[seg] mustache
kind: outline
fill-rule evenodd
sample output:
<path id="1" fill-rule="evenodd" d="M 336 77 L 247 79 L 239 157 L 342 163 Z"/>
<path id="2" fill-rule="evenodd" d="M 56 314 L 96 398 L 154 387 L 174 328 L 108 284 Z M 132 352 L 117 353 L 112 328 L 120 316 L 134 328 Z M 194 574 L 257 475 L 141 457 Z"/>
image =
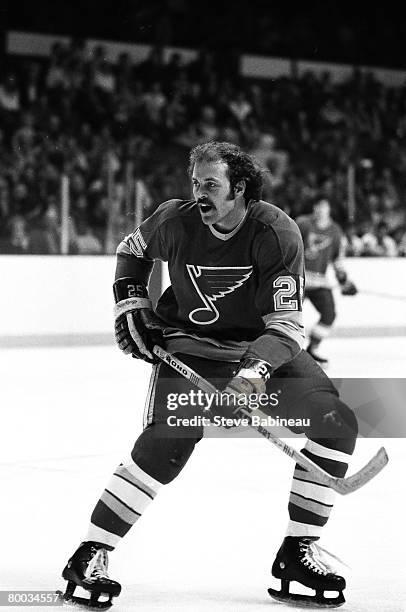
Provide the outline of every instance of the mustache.
<path id="1" fill-rule="evenodd" d="M 201 197 L 197 199 L 197 204 L 212 204 L 211 200 L 207 197 Z"/>

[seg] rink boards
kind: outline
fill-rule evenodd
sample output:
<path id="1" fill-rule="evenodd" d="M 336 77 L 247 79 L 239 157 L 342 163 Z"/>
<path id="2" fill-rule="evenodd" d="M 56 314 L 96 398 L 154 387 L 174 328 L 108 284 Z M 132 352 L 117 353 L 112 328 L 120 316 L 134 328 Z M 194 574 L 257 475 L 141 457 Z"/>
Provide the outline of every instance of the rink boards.
<path id="1" fill-rule="evenodd" d="M 0 260 L 0 273 L 5 290 L 0 305 L 0 345 L 20 343 L 38 345 L 37 336 L 42 336 L 42 343 L 56 342 L 59 338 L 60 344 L 85 344 L 112 342 L 112 311 L 113 303 L 112 284 L 115 267 L 115 258 L 110 256 L 90 257 L 85 256 L 49 257 L 2 256 Z M 354 297 L 344 297 L 335 289 L 338 313 L 334 333 L 339 336 L 393 336 L 406 335 L 406 258 L 352 258 L 345 261 L 349 276 L 359 288 L 359 294 Z M 160 285 L 166 287 L 169 282 L 165 268 L 154 273 L 152 293 L 156 296 L 160 290 Z M 311 322 L 314 315 L 310 306 L 306 305 L 307 323 Z"/>

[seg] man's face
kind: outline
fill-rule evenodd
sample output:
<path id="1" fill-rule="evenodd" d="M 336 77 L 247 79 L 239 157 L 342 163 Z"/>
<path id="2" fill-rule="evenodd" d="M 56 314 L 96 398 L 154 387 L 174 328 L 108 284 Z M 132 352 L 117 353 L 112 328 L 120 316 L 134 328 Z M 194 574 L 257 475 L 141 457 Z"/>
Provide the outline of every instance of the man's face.
<path id="1" fill-rule="evenodd" d="M 193 195 L 198 205 L 202 221 L 205 225 L 216 225 L 223 229 L 229 230 L 234 228 L 242 218 L 245 212 L 245 201 L 242 193 L 240 192 L 241 197 L 236 197 L 232 191 L 228 175 L 228 167 L 226 163 L 222 161 L 215 161 L 211 162 L 201 161 L 194 165 L 192 177 Z"/>
<path id="2" fill-rule="evenodd" d="M 328 221 L 330 217 L 330 206 L 328 201 L 326 200 L 321 200 L 316 204 L 314 205 L 313 210 L 313 215 L 316 221 Z"/>

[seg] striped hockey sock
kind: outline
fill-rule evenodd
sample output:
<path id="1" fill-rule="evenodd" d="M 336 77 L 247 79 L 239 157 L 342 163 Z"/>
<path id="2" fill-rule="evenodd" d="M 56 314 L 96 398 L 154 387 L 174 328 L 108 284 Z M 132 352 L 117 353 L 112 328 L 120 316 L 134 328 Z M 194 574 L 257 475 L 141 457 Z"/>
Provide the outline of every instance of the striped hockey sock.
<path id="1" fill-rule="evenodd" d="M 323 526 L 326 524 L 333 506 L 336 493 L 327 486 L 317 483 L 312 473 L 306 470 L 296 463 L 294 472 L 288 508 L 290 517 L 286 536 L 303 537 L 319 537 Z M 333 476 L 343 477 L 347 471 L 349 459 L 351 455 L 322 445 L 309 439 L 301 452 Z"/>
<path id="2" fill-rule="evenodd" d="M 130 457 L 126 462 L 118 466 L 106 488 L 103 492 L 93 511 L 85 540 L 100 542 L 114 548 L 131 527 L 139 518 L 154 498 L 162 484 L 142 470 Z"/>

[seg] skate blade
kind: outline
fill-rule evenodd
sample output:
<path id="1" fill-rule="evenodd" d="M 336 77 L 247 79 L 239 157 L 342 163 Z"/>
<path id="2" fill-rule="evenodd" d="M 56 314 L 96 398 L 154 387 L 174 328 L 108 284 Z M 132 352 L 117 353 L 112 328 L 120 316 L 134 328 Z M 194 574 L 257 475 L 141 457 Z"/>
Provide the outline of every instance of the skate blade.
<path id="1" fill-rule="evenodd" d="M 285 593 L 269 587 L 268 592 L 271 597 L 279 602 L 288 604 L 294 607 L 309 608 L 333 608 L 341 606 L 345 603 L 345 599 L 341 591 L 338 596 L 333 598 L 317 597 L 317 596 L 288 593 Z"/>
<path id="2" fill-rule="evenodd" d="M 78 607 L 85 608 L 88 610 L 104 610 L 109 608 L 113 605 L 112 598 L 107 594 L 104 595 L 110 598 L 107 600 L 100 601 L 96 598 L 105 594 L 99 593 L 88 598 L 83 597 L 74 595 L 66 592 L 64 594 L 61 590 L 55 591 L 63 602 L 64 606 L 69 607 Z"/>

